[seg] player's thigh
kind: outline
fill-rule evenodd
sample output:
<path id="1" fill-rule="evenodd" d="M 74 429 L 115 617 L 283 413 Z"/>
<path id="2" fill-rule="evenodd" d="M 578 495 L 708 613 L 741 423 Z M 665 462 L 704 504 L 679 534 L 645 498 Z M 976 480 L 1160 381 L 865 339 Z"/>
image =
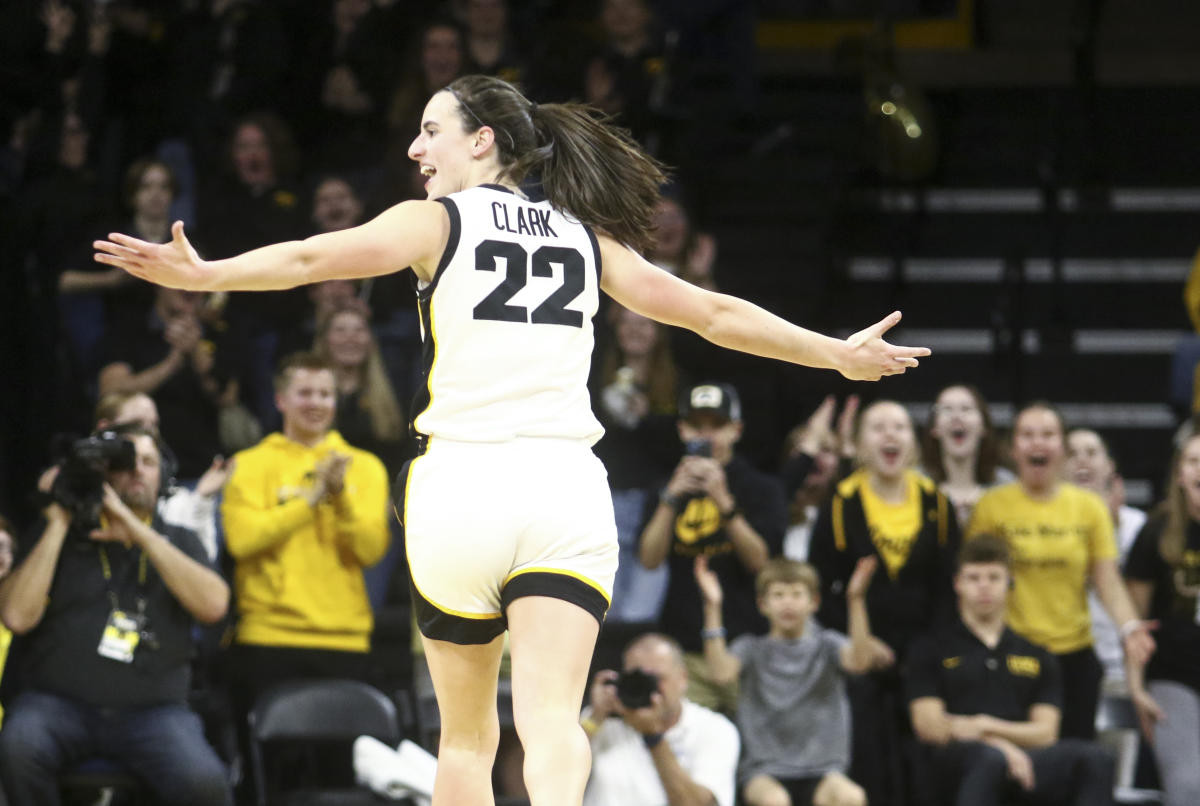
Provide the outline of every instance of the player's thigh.
<path id="1" fill-rule="evenodd" d="M 507 609 L 509 630 L 514 718 L 519 732 L 527 729 L 538 719 L 561 719 L 565 713 L 572 720 L 577 718 L 587 682 L 587 676 L 600 625 L 594 614 L 571 602 L 552 597 L 526 596 L 514 600 Z"/>
<path id="2" fill-rule="evenodd" d="M 498 734 L 497 699 L 497 682 L 504 637 L 498 636 L 486 644 L 461 644 L 422 637 L 422 642 L 440 713 L 442 737 L 457 737 L 473 735 L 477 732 Z"/>

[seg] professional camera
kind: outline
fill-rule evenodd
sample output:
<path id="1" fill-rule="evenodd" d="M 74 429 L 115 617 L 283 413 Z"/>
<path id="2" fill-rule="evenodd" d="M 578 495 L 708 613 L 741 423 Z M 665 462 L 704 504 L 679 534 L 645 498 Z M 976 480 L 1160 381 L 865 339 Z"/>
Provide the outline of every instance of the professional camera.
<path id="1" fill-rule="evenodd" d="M 113 431 L 105 431 L 88 437 L 74 440 L 70 443 L 50 491 L 51 499 L 65 508 L 72 516 L 72 530 L 84 534 L 98 528 L 103 499 L 103 485 L 107 474 L 112 471 L 133 470 L 136 466 L 136 453 L 134 445 L 129 439 Z"/>
<path id="2" fill-rule="evenodd" d="M 611 684 L 616 687 L 617 698 L 625 708 L 633 709 L 648 707 L 651 703 L 652 695 L 659 691 L 659 677 L 653 674 L 638 669 L 622 671 Z"/>

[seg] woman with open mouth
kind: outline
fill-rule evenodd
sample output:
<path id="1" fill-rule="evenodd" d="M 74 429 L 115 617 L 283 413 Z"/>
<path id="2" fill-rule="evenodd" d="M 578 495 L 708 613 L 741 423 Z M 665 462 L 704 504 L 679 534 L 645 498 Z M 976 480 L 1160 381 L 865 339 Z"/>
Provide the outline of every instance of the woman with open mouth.
<path id="1" fill-rule="evenodd" d="M 1119 630 L 1125 655 L 1143 664 L 1155 647 L 1147 626 L 1137 616 L 1119 572 L 1112 519 L 1107 505 L 1097 494 L 1062 479 L 1066 452 L 1062 417 L 1049 403 L 1039 402 L 1023 407 L 1014 421 L 1011 452 L 1018 480 L 989 490 L 978 502 L 967 530 L 967 538 L 985 532 L 1006 538 L 1014 556 L 1013 589 L 1009 602 L 1009 624 L 1019 634 L 1051 651 L 1060 663 L 1064 685 L 1060 737 L 1090 739 L 1095 737 L 1095 717 L 1103 671 L 1095 651 L 1087 594 L 1090 584 Z"/>
<path id="2" fill-rule="evenodd" d="M 922 443 L 923 469 L 949 498 L 954 506 L 960 527 L 965 527 L 976 504 L 988 487 L 1014 480 L 1013 473 L 999 464 L 998 443 L 987 404 L 978 389 L 971 385 L 956 384 L 943 388 L 939 393 L 931 410 Z"/>
<path id="3" fill-rule="evenodd" d="M 822 585 L 818 620 L 825 628 L 847 630 L 846 586 L 860 557 L 878 556 L 880 568 L 866 596 L 872 631 L 878 638 L 875 672 L 852 680 L 849 688 L 853 717 L 852 778 L 866 788 L 869 802 L 886 802 L 889 795 L 911 789 L 912 783 L 895 779 L 894 771 L 907 768 L 900 755 L 908 732 L 907 708 L 897 671 L 911 642 L 938 619 L 955 611 L 952 575 L 961 534 L 951 504 L 933 481 L 916 470 L 918 454 L 914 425 L 906 409 L 894 401 L 876 401 L 861 413 L 857 436 L 857 470 L 834 485 L 833 495 L 819 513 L 812 535 L 808 560 L 819 572 Z"/>

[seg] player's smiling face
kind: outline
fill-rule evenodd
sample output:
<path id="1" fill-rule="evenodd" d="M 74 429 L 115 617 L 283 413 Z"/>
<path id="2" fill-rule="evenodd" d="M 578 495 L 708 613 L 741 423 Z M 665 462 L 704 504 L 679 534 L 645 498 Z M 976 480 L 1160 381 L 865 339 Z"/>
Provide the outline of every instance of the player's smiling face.
<path id="1" fill-rule="evenodd" d="M 410 158 L 418 163 L 422 174 L 426 179 L 424 186 L 428 199 L 433 200 L 466 188 L 468 175 L 477 139 L 477 131 L 464 131 L 463 119 L 471 116 L 462 111 L 458 100 L 447 90 L 435 94 L 428 103 L 423 113 L 421 131 L 411 144 L 408 153 Z"/>

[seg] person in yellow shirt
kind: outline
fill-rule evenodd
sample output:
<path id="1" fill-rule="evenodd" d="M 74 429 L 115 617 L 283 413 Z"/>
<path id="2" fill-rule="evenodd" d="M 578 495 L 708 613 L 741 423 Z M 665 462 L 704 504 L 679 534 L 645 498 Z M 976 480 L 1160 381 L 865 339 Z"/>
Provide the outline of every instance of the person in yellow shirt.
<path id="1" fill-rule="evenodd" d="M 1065 457 L 1064 429 L 1061 417 L 1051 405 L 1038 402 L 1024 407 L 1014 422 L 1011 453 L 1018 480 L 989 490 L 978 502 L 967 529 L 967 539 L 986 532 L 1005 538 L 1014 555 L 1013 591 L 1010 598 L 1009 623 L 1017 633 L 1056 654 L 1065 680 L 1061 733 L 1065 737 L 1092 739 L 1102 671 L 1095 652 L 1087 596 L 1089 585 L 1093 586 L 1106 611 L 1119 627 L 1125 653 L 1144 660 L 1153 652 L 1154 643 L 1145 624 L 1138 620 L 1119 572 L 1112 520 L 1105 502 L 1095 493 L 1062 480 Z"/>
<path id="2" fill-rule="evenodd" d="M 333 370 L 325 360 L 304 352 L 285 359 L 276 377 L 276 403 L 283 420 L 282 430 L 234 456 L 234 469 L 224 491 L 222 513 L 227 551 L 233 561 L 238 618 L 233 656 L 237 677 L 234 688 L 235 707 L 244 714 L 262 692 L 276 683 L 295 678 L 365 678 L 373 620 L 362 571 L 380 560 L 388 549 L 388 476 L 381 461 L 370 453 L 349 446 L 332 427 L 337 392 Z"/>

